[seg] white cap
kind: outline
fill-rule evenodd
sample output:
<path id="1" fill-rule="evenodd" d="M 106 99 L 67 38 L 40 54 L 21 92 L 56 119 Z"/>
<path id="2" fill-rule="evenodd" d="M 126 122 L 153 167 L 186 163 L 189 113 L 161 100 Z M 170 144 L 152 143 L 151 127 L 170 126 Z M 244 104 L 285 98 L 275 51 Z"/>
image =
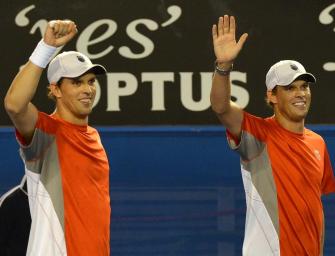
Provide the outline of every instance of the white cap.
<path id="1" fill-rule="evenodd" d="M 83 54 L 75 51 L 68 51 L 57 55 L 49 64 L 47 74 L 48 79 L 50 84 L 53 83 L 57 83 L 60 79 L 64 77 L 69 78 L 75 78 L 80 76 L 90 70 L 95 74 L 102 74 L 106 73 L 106 69 L 101 65 L 96 64 L 92 64 L 91 60 Z"/>
<path id="2" fill-rule="evenodd" d="M 269 70 L 266 75 L 266 84 L 267 90 L 271 91 L 274 87 L 278 85 L 282 86 L 286 86 L 290 84 L 299 77 L 303 75 L 302 80 L 315 83 L 316 79 L 314 75 L 310 73 L 307 73 L 304 67 L 299 62 L 292 60 L 283 60 L 274 64 Z"/>

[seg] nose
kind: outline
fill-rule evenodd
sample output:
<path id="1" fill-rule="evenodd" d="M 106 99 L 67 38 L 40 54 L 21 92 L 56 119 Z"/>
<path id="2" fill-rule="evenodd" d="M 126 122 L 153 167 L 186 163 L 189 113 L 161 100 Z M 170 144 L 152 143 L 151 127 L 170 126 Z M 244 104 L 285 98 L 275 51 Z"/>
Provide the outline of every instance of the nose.
<path id="1" fill-rule="evenodd" d="M 86 93 L 90 95 L 91 93 L 92 95 L 93 89 L 89 84 L 90 83 L 84 83 L 83 85 L 83 89 L 84 93 Z"/>
<path id="2" fill-rule="evenodd" d="M 296 96 L 305 96 L 307 92 L 306 88 L 298 88 L 296 91 Z"/>

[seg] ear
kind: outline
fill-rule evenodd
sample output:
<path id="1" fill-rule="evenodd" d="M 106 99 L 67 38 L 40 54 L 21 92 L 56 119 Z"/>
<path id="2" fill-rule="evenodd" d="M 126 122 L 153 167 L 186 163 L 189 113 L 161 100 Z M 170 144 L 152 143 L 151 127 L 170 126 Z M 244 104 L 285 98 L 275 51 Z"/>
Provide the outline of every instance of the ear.
<path id="1" fill-rule="evenodd" d="M 268 103 L 276 104 L 278 102 L 277 99 L 276 93 L 275 93 L 272 91 L 267 91 L 267 99 Z"/>
<path id="2" fill-rule="evenodd" d="M 53 83 L 49 85 L 50 92 L 51 92 L 56 99 L 59 98 L 63 97 L 62 96 L 62 93 L 59 86 L 57 84 Z"/>

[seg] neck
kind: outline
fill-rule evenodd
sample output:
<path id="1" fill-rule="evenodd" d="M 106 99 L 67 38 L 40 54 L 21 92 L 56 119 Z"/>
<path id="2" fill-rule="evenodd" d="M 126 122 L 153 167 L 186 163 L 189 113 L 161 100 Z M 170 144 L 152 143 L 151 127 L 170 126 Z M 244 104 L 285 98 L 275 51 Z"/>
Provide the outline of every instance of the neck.
<path id="1" fill-rule="evenodd" d="M 62 110 L 62 108 L 56 108 L 54 112 L 54 115 L 58 117 L 63 120 L 72 124 L 83 126 L 88 125 L 88 116 L 83 117 L 79 117 L 74 115 L 73 114 L 66 111 Z"/>
<path id="2" fill-rule="evenodd" d="M 283 116 L 281 115 L 275 114 L 275 118 L 278 123 L 284 128 L 289 131 L 296 133 L 302 134 L 304 130 L 304 119 L 300 120 L 302 121 L 297 121 L 289 120 Z"/>

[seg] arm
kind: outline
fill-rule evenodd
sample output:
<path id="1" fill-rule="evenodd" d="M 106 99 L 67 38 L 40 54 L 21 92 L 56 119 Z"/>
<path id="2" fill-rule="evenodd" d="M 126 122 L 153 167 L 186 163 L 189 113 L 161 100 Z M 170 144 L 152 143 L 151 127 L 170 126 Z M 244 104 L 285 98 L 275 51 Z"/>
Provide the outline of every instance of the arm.
<path id="1" fill-rule="evenodd" d="M 217 115 L 222 124 L 235 136 L 239 137 L 241 132 L 241 127 L 243 119 L 243 110 L 233 102 L 231 100 L 231 87 L 229 74 L 227 75 L 221 75 L 215 72 L 213 77 L 211 93 L 210 99 L 212 108 Z M 214 52 L 215 52 L 217 64 L 220 69 L 229 70 L 242 48 L 247 38 L 248 34 L 244 33 L 236 43 L 235 36 L 235 17 L 226 15 L 224 17 L 220 17 L 217 26 L 213 24 L 212 31 Z"/>
<path id="2" fill-rule="evenodd" d="M 29 60 L 18 73 L 14 79 L 5 97 L 4 103 L 5 108 L 15 127 L 24 138 L 27 144 L 31 141 L 35 128 L 38 116 L 38 112 L 35 106 L 30 102 L 35 94 L 44 66 L 31 60 Z M 49 48 L 62 46 L 72 39 L 77 32 L 76 25 L 70 21 L 57 21 L 55 22 L 49 22 L 44 35 L 43 40 L 44 42 Z"/>

